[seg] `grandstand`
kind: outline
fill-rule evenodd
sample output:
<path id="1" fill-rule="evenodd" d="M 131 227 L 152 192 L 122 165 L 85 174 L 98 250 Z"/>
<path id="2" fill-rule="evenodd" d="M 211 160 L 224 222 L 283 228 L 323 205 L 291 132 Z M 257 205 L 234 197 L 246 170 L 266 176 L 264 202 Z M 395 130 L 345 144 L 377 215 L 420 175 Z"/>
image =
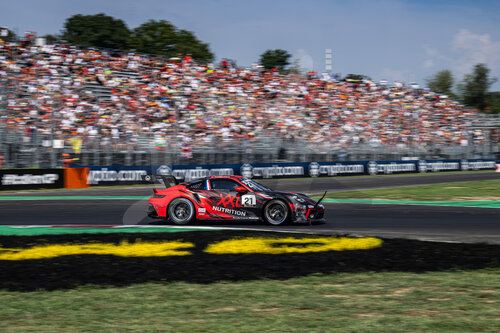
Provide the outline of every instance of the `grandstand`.
<path id="1" fill-rule="evenodd" d="M 252 163 L 267 161 L 315 161 L 384 160 L 450 158 L 490 158 L 498 151 L 499 134 L 497 118 L 489 119 L 444 96 L 425 90 L 403 85 L 388 86 L 369 81 L 340 81 L 313 76 L 283 75 L 258 69 L 219 68 L 190 61 L 175 62 L 139 54 L 117 54 L 95 49 L 79 49 L 62 45 L 28 46 L 14 44 L 0 48 L 0 155 L 5 167 L 36 167 L 61 166 L 63 153 L 76 157 L 75 165 L 148 165 L 171 164 Z"/>

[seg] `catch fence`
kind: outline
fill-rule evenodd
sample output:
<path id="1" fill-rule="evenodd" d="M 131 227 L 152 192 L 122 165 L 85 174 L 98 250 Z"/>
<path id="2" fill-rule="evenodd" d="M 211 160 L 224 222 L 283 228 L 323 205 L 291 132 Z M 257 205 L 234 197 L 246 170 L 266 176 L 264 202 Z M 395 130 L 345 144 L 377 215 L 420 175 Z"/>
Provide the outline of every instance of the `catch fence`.
<path id="1" fill-rule="evenodd" d="M 207 144 L 191 144 L 184 141 L 172 139 L 159 142 L 152 133 L 143 133 L 129 141 L 117 140 L 107 137 L 88 137 L 83 139 L 75 138 L 62 140 L 47 132 L 29 131 L 9 128 L 8 124 L 4 123 L 0 125 L 0 164 L 5 168 L 48 168 L 61 167 L 65 164 L 73 166 L 86 165 L 121 165 L 125 166 L 162 165 L 177 165 L 247 163 L 292 162 L 305 162 L 314 161 L 319 162 L 383 160 L 407 160 L 495 158 L 499 151 L 498 143 L 493 141 L 477 144 L 472 139 L 468 145 L 401 146 L 361 144 L 340 147 L 335 143 L 319 143 L 296 140 L 291 141 L 282 136 L 265 137 L 251 142 L 245 139 L 234 139 L 228 142 L 218 141 Z"/>

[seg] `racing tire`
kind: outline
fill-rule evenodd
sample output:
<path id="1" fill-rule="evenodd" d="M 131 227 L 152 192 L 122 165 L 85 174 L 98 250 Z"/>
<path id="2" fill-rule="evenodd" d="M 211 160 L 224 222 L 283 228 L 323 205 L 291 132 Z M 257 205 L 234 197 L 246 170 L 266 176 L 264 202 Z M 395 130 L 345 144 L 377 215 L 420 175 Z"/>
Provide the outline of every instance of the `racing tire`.
<path id="1" fill-rule="evenodd" d="M 195 208 L 192 202 L 185 198 L 176 198 L 169 204 L 168 209 L 168 216 L 170 220 L 175 224 L 180 225 L 184 225 L 188 224 L 194 220 L 195 216 Z"/>
<path id="2" fill-rule="evenodd" d="M 289 214 L 289 210 L 285 202 L 281 200 L 275 199 L 269 201 L 264 208 L 263 215 L 265 222 L 272 225 L 276 226 L 286 224 L 288 221 Z"/>

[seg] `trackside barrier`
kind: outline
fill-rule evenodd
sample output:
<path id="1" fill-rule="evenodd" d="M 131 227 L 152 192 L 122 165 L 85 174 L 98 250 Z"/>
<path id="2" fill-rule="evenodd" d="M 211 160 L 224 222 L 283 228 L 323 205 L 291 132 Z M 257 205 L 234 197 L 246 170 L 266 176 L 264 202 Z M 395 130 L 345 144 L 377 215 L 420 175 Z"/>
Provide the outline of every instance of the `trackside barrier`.
<path id="1" fill-rule="evenodd" d="M 424 160 L 402 161 L 370 161 L 348 162 L 305 162 L 234 164 L 188 165 L 125 166 L 88 166 L 89 170 L 87 181 L 89 185 L 145 184 L 141 177 L 142 175 L 153 174 L 173 175 L 180 181 L 188 181 L 209 176 L 216 176 L 239 175 L 249 178 L 261 179 L 266 178 L 289 178 L 342 176 L 417 173 L 453 171 L 484 170 L 495 170 L 495 159 L 464 159 L 462 160 Z"/>
<path id="2" fill-rule="evenodd" d="M 89 187 L 87 180 L 90 169 L 88 168 L 64 168 L 64 188 L 85 188 Z"/>

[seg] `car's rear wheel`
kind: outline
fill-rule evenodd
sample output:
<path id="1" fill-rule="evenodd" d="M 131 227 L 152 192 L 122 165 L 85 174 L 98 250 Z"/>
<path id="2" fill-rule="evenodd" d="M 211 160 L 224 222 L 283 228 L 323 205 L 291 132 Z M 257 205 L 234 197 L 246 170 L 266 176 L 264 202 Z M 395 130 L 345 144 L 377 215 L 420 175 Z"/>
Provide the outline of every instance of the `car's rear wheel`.
<path id="1" fill-rule="evenodd" d="M 185 198 L 175 198 L 170 204 L 168 208 L 168 215 L 170 220 L 174 223 L 180 225 L 185 225 L 189 223 L 194 219 L 195 215 L 195 209 L 193 203 L 189 200 Z"/>
<path id="2" fill-rule="evenodd" d="M 268 202 L 264 209 L 264 220 L 268 223 L 272 225 L 280 225 L 285 224 L 288 220 L 289 211 L 287 206 L 285 202 L 275 199 Z"/>

